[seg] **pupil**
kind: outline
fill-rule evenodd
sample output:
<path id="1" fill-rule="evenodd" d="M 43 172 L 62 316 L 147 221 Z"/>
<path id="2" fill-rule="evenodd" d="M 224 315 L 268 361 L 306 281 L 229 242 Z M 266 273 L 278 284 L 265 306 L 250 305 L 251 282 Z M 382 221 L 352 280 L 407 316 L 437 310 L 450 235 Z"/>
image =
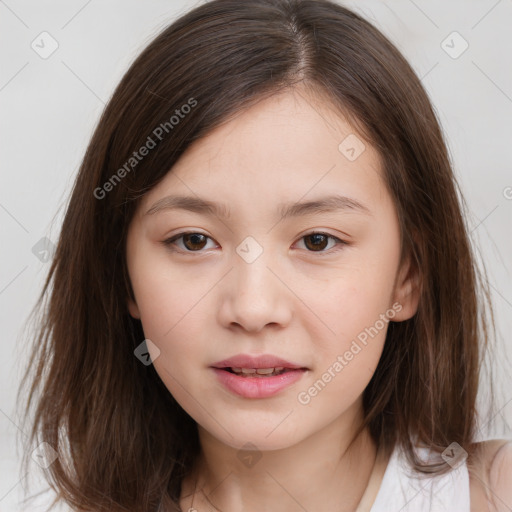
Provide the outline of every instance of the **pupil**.
<path id="1" fill-rule="evenodd" d="M 327 239 L 326 235 L 321 234 L 314 234 L 306 236 L 306 240 L 314 240 L 313 244 L 316 244 L 322 240 L 320 239 L 324 239 L 324 243 Z M 322 248 L 317 245 L 313 245 L 313 250 L 324 249 L 326 245 L 322 243 Z M 306 241 L 306 246 L 308 246 L 307 242 Z"/>
<path id="2" fill-rule="evenodd" d="M 204 240 L 206 238 L 204 235 L 197 233 L 192 233 L 194 234 L 190 234 L 184 235 L 184 242 L 187 248 L 192 249 L 200 249 L 205 246 L 204 245 L 204 241 L 203 239 L 203 243 L 197 241 L 197 238 L 201 238 L 201 236 Z M 191 247 L 186 243 L 191 240 L 192 240 L 192 245 L 196 246 L 195 247 Z M 201 247 L 197 247 L 197 244 L 201 245 L 199 246 Z"/>

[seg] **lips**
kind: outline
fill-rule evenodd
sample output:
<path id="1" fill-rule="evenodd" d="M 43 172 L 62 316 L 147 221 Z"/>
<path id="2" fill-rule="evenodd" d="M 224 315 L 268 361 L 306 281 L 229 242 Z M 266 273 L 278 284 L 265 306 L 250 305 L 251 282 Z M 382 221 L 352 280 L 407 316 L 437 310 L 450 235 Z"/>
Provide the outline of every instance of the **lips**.
<path id="1" fill-rule="evenodd" d="M 297 363 L 288 361 L 282 358 L 269 354 L 265 354 L 256 356 L 252 356 L 248 354 L 240 354 L 230 358 L 219 361 L 211 365 L 213 368 L 235 370 L 235 371 L 266 369 L 292 370 L 299 369 L 309 369 Z"/>
<path id="2" fill-rule="evenodd" d="M 265 355 L 253 356 L 245 354 L 241 354 L 215 363 L 211 366 L 221 384 L 231 392 L 245 398 L 267 398 L 272 396 L 299 381 L 309 369 L 297 363 L 288 361 L 282 358 L 271 355 Z"/>
<path id="3" fill-rule="evenodd" d="M 301 380 L 305 374 L 307 370 L 301 369 L 290 370 L 284 373 L 273 376 L 243 376 L 232 373 L 224 369 L 212 368 L 219 382 L 230 392 L 241 397 L 254 399 L 255 398 L 268 398 L 277 394 Z"/>

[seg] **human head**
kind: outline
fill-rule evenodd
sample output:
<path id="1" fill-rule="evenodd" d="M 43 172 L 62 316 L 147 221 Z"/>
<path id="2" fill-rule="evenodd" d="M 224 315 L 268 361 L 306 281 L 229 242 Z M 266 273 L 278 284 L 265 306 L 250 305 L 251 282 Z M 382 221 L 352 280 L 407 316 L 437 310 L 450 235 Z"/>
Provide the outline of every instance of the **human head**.
<path id="1" fill-rule="evenodd" d="M 401 265 L 400 228 L 394 204 L 382 177 L 380 157 L 366 140 L 365 145 L 354 135 L 352 127 L 333 111 L 329 101 L 316 98 L 297 87 L 265 99 L 195 142 L 160 182 L 143 197 L 131 223 L 127 238 L 127 265 L 134 298 L 129 300 L 130 314 L 141 321 L 150 348 L 155 344 L 154 368 L 177 401 L 204 430 L 235 450 L 249 443 L 261 450 L 275 450 L 294 445 L 336 422 L 338 432 L 361 421 L 363 393 L 379 362 L 389 321 L 405 321 L 415 314 L 418 302 L 417 273 L 408 260 Z M 239 354 L 272 355 L 306 368 L 306 374 L 292 386 L 263 399 L 255 389 L 243 397 L 225 391 L 211 365 Z M 310 238 L 313 231 L 343 240 L 332 247 L 328 237 L 302 247 L 301 238 Z M 342 209 L 321 210 L 320 201 L 334 194 L 342 199 Z M 169 208 L 169 197 L 188 197 L 188 208 Z M 204 200 L 224 205 L 213 214 L 209 209 L 202 212 L 198 203 Z M 299 216 L 281 213 L 289 203 L 295 213 L 309 203 L 309 214 Z M 344 139 L 359 150 L 356 158 L 344 152 Z M 200 239 L 179 240 L 183 233 L 195 232 Z M 329 387 L 316 382 L 326 371 Z"/>
<path id="2" fill-rule="evenodd" d="M 128 300 L 134 299 L 126 263 L 126 237 L 135 212 L 145 194 L 159 184 L 192 144 L 258 103 L 300 85 L 325 100 L 350 123 L 358 137 L 376 150 L 382 159 L 382 177 L 395 206 L 400 235 L 400 262 L 409 259 L 418 276 L 419 301 L 416 314 L 409 320 L 390 324 L 380 362 L 364 394 L 365 422 L 378 443 L 391 445 L 397 440 L 406 444 L 409 431 L 442 447 L 455 440 L 462 445 L 471 437 L 477 381 L 477 310 L 473 261 L 447 152 L 436 117 L 421 83 L 400 53 L 378 30 L 350 10 L 326 1 L 217 0 L 199 6 L 170 25 L 142 52 L 121 80 L 103 114 L 89 146 L 76 181 L 48 281 L 53 283 L 47 326 L 40 343 L 39 376 L 50 353 L 55 354 L 43 390 L 36 421 L 44 428 L 47 442 L 58 445 L 58 421 L 66 420 L 80 478 L 88 475 L 90 495 L 109 495 L 132 506 L 154 500 L 165 484 L 185 473 L 198 447 L 194 424 L 169 394 L 153 368 L 142 365 L 132 352 L 144 338 L 141 324 L 128 313 Z M 49 469 L 76 497 L 80 479 L 72 480 L 58 460 Z M 122 496 L 112 492 L 133 475 L 145 473 L 144 483 Z M 121 455 L 115 449 L 115 438 L 134 440 Z M 141 468 L 140 459 L 151 453 L 153 467 Z M 122 459 L 118 470 L 112 470 L 109 457 Z M 90 451 L 87 439 L 94 439 L 96 450 Z"/>

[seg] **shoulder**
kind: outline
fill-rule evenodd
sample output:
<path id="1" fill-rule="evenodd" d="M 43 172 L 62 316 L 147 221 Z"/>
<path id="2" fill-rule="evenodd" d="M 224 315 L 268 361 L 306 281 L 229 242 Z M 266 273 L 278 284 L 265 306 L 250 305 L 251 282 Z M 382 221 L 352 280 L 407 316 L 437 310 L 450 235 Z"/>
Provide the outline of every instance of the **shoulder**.
<path id="1" fill-rule="evenodd" d="M 496 439 L 477 443 L 473 446 L 475 455 L 468 465 L 470 481 L 470 490 L 471 512 L 503 512 L 512 510 L 512 440 Z"/>

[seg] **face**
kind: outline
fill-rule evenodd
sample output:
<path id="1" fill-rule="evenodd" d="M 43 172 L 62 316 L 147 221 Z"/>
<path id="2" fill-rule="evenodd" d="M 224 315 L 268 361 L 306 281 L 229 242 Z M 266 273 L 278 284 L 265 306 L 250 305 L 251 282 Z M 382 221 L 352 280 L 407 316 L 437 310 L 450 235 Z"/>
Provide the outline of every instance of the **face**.
<path id="1" fill-rule="evenodd" d="M 260 449 L 279 449 L 298 443 L 361 407 L 361 397 L 379 362 L 389 321 L 402 321 L 413 316 L 416 306 L 408 264 L 399 265 L 400 238 L 397 214 L 382 177 L 380 157 L 329 104 L 295 90 L 262 101 L 193 144 L 157 186 L 145 195 L 130 226 L 127 242 L 128 269 L 135 297 L 128 305 L 131 316 L 140 318 L 156 370 L 170 392 L 202 430 L 235 449 L 250 441 Z M 283 368 L 284 373 L 268 377 L 242 376 L 220 368 L 245 368 L 249 372 L 255 368 Z M 171 200 L 169 196 L 185 196 L 192 200 Z M 224 361 L 241 354 L 246 360 Z M 216 208 L 204 206 L 203 200 L 217 204 Z"/>

